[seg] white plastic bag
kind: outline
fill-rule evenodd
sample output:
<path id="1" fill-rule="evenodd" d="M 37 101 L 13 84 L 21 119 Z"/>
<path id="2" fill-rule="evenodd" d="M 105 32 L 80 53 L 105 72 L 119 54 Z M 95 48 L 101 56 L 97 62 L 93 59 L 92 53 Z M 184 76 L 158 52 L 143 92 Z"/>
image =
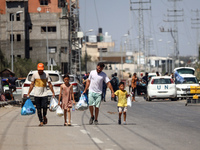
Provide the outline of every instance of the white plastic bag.
<path id="1" fill-rule="evenodd" d="M 131 107 L 132 105 L 131 99 L 130 96 L 127 98 L 127 106 Z"/>
<path id="2" fill-rule="evenodd" d="M 84 97 L 83 93 L 79 99 L 78 103 L 77 103 L 75 108 L 77 109 L 75 110 L 79 110 L 82 111 L 88 109 L 88 104 L 87 104 L 85 96 Z"/>
<path id="3" fill-rule="evenodd" d="M 57 110 L 58 105 L 58 101 L 56 97 L 51 97 L 49 108 L 49 110 L 53 112 Z"/>
<path id="4" fill-rule="evenodd" d="M 60 117 L 61 117 L 65 114 L 64 113 L 60 106 L 58 106 L 56 110 L 56 114 Z"/>

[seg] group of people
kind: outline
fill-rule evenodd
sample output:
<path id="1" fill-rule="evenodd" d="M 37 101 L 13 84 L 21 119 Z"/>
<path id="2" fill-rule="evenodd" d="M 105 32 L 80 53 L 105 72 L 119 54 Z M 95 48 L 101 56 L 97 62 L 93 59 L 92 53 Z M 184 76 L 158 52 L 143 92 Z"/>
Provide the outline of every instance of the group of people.
<path id="1" fill-rule="evenodd" d="M 91 71 L 88 76 L 87 79 L 83 93 L 83 94 L 88 92 L 89 105 L 89 109 L 91 117 L 90 116 L 89 123 L 90 125 L 94 123 L 96 125 L 98 125 L 98 118 L 100 105 L 101 105 L 103 89 L 103 83 L 105 83 L 107 87 L 111 90 L 111 97 L 113 98 L 117 96 L 118 98 L 118 102 L 117 106 L 119 114 L 118 123 L 121 124 L 121 116 L 123 112 L 124 118 L 124 124 L 126 124 L 127 101 L 127 97 L 129 96 L 128 92 L 124 89 L 125 87 L 124 82 L 119 82 L 119 80 L 117 80 L 117 87 L 111 84 L 111 81 L 106 74 L 102 71 L 105 67 L 104 63 L 100 62 L 99 64 L 98 62 L 96 69 Z M 30 94 L 34 86 L 34 96 L 37 112 L 38 117 L 40 122 L 39 125 L 40 126 L 46 125 L 48 121 L 47 118 L 47 110 L 48 100 L 46 87 L 48 82 L 49 87 L 53 94 L 53 98 L 55 95 L 51 81 L 48 74 L 44 72 L 44 64 L 40 62 L 37 66 L 37 69 L 39 71 L 33 74 L 31 80 L 31 84 L 28 92 L 27 97 L 30 97 Z M 74 96 L 73 91 L 73 85 L 70 85 L 69 80 L 69 76 L 66 74 L 64 77 L 64 82 L 60 87 L 60 91 L 58 103 L 64 111 L 64 126 L 71 126 L 71 114 L 70 112 L 73 104 L 75 104 Z M 61 101 L 61 97 L 62 99 L 62 104 Z M 114 75 L 117 76 L 117 74 Z M 68 117 L 68 122 L 67 120 Z"/>

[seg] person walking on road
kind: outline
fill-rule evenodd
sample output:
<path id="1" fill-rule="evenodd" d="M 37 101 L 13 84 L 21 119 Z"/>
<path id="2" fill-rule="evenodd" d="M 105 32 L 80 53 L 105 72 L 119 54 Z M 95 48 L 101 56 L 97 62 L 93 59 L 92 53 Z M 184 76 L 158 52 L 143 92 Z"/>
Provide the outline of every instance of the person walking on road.
<path id="1" fill-rule="evenodd" d="M 46 118 L 47 112 L 48 99 L 47 94 L 47 81 L 49 86 L 53 94 L 53 97 L 55 97 L 55 95 L 52 84 L 50 79 L 49 74 L 44 72 L 44 64 L 42 63 L 38 63 L 37 68 L 38 72 L 37 72 L 33 74 L 31 80 L 31 84 L 28 92 L 27 97 L 30 97 L 30 94 L 34 86 L 34 97 L 36 105 L 38 117 L 40 122 L 39 126 L 44 126 L 42 125 L 47 124 L 47 116 Z M 42 113 L 42 108 L 43 110 L 43 116 Z"/>
<path id="2" fill-rule="evenodd" d="M 73 100 L 73 104 L 75 105 L 75 102 L 73 90 L 73 85 L 70 85 L 69 82 L 70 78 L 69 75 L 64 75 L 63 80 L 64 78 L 64 82 L 60 87 L 60 92 L 59 96 L 58 105 L 60 105 L 60 101 L 62 96 L 62 101 L 61 108 L 64 109 L 64 126 L 71 126 L 71 113 L 70 108 L 72 108 L 72 101 L 70 100 Z M 67 115 L 68 117 L 68 123 L 67 120 Z"/>
<path id="3" fill-rule="evenodd" d="M 112 87 L 110 83 L 110 81 L 107 75 L 103 72 L 101 71 L 103 70 L 105 66 L 104 63 L 100 62 L 97 65 L 97 66 L 96 70 L 92 70 L 90 73 L 89 77 L 87 81 L 86 86 L 83 92 L 83 94 L 86 93 L 86 92 L 89 86 L 89 92 L 88 96 L 89 100 L 89 108 L 91 116 L 89 123 L 90 125 L 93 124 L 93 120 L 95 125 L 98 125 L 98 120 L 99 108 L 101 103 L 102 93 L 103 85 L 103 81 L 105 82 L 110 89 L 112 93 L 112 97 L 114 97 L 114 92 Z M 95 109 L 95 116 L 94 113 L 94 107 Z"/>
<path id="4" fill-rule="evenodd" d="M 123 124 L 126 125 L 126 120 L 127 104 L 127 98 L 129 95 L 125 89 L 124 91 L 124 82 L 120 82 L 119 85 L 119 90 L 116 91 L 115 94 L 118 98 L 118 105 L 117 103 L 119 115 L 118 124 L 121 124 L 121 116 L 123 112 L 124 121 Z"/>
<path id="5" fill-rule="evenodd" d="M 135 97 L 137 85 L 137 79 L 138 81 L 137 75 L 138 74 L 134 73 L 132 79 L 132 85 L 131 83 L 132 89 L 132 101 L 136 102 Z"/>
<path id="6" fill-rule="evenodd" d="M 131 74 L 130 73 L 128 80 L 127 80 L 129 88 L 129 93 L 131 93 L 131 88 L 132 90 L 131 86 L 132 82 Z"/>
<path id="7" fill-rule="evenodd" d="M 118 90 L 119 88 L 119 80 L 117 76 L 117 73 L 114 73 L 114 77 L 110 80 L 112 81 L 110 81 L 113 88 L 114 92 Z M 116 95 L 114 98 L 114 101 L 118 101 L 116 99 Z"/>

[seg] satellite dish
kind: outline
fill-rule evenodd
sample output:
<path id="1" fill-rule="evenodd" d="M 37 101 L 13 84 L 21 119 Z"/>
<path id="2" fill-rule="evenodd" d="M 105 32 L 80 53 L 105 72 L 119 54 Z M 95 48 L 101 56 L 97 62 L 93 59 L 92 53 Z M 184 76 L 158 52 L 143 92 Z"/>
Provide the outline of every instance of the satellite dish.
<path id="1" fill-rule="evenodd" d="M 38 7 L 37 10 L 39 13 L 41 11 L 41 7 Z"/>

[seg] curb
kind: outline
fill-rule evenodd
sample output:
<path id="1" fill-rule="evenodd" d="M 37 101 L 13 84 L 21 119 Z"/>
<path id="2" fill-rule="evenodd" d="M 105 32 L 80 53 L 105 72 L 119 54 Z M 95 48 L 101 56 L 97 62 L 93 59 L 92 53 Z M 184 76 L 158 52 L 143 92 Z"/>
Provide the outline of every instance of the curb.
<path id="1" fill-rule="evenodd" d="M 0 101 L 0 107 L 4 107 L 6 105 L 11 105 L 20 104 L 22 102 L 18 100 L 9 100 L 7 101 Z"/>

